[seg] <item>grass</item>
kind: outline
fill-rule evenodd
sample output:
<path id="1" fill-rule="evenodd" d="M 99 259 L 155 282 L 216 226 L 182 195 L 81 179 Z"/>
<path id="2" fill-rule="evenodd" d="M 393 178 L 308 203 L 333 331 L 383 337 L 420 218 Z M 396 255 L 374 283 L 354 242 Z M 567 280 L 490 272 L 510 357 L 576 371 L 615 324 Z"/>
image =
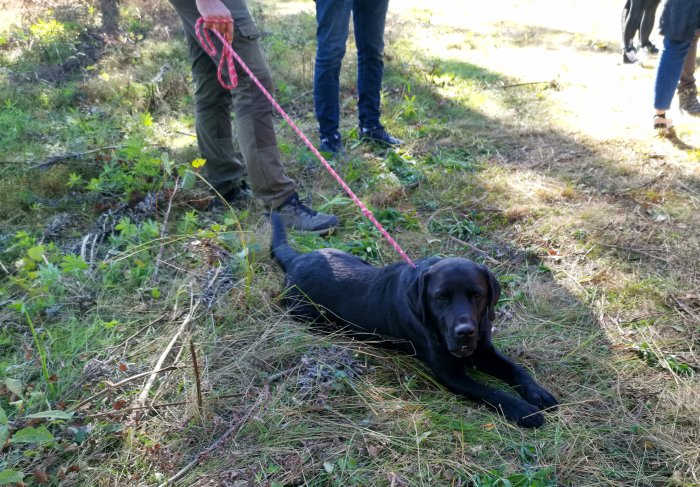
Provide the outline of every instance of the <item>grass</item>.
<path id="1" fill-rule="evenodd" d="M 694 120 L 679 121 L 680 142 L 650 138 L 638 100 L 645 99 L 654 70 L 627 71 L 615 64 L 614 33 L 602 20 L 620 14 L 602 0 L 587 8 L 551 1 L 550 9 L 572 8 L 579 22 L 541 20 L 534 2 L 506 2 L 508 8 L 486 8 L 471 1 L 427 6 L 408 0 L 400 9 L 390 8 L 382 114 L 389 130 L 407 142 L 395 152 L 359 143 L 355 127 L 354 46 L 351 40 L 342 79 L 342 130 L 349 154 L 333 164 L 411 256 L 458 255 L 489 264 L 503 286 L 494 340 L 561 400 L 562 406 L 539 431 L 521 430 L 485 407 L 447 393 L 419 361 L 292 321 L 280 305 L 282 274 L 268 255 L 269 229 L 259 204 L 219 213 L 202 209 L 207 190 L 191 163 L 197 155 L 186 49 L 174 13 L 168 4 L 133 1 L 123 4 L 122 36 L 101 43 L 95 14 L 85 6 L 51 10 L 26 8 L 17 27 L 0 17 L 0 132 L 0 379 L 1 483 L 20 477 L 28 484 L 85 485 L 159 485 L 197 457 L 201 461 L 183 477 L 182 485 L 462 485 L 477 486 L 700 485 L 700 456 L 697 336 L 700 307 L 697 284 L 700 237 L 695 223 L 700 192 Z M 314 50 L 313 3 L 306 1 L 252 3 L 281 101 L 306 133 L 315 132 L 311 91 Z M 331 245 L 381 266 L 398 258 L 314 161 L 288 128 L 280 124 L 279 143 L 289 171 L 318 208 L 338 214 L 343 227 L 327 238 L 292 233 L 292 242 L 302 252 Z M 109 387 L 153 367 L 191 312 L 163 365 L 177 367 L 159 374 L 140 410 L 146 379 Z M 77 49 L 90 58 L 84 63 L 65 64 Z M 228 439 L 208 454 L 200 455 L 228 431 Z M 197 353 L 198 377 L 193 367 L 190 339 Z"/>

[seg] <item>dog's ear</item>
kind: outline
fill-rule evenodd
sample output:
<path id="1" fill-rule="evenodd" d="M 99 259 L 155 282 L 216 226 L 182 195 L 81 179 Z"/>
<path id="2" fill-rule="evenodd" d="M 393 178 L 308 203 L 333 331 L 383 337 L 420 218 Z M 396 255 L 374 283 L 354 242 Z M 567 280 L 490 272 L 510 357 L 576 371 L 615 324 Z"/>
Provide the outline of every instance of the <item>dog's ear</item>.
<path id="1" fill-rule="evenodd" d="M 500 285 L 494 274 L 486 267 L 482 265 L 481 268 L 482 272 L 487 279 L 489 290 L 487 313 L 488 317 L 490 321 L 495 321 L 495 307 L 498 302 L 500 297 L 501 289 Z"/>
<path id="2" fill-rule="evenodd" d="M 429 269 L 425 268 L 419 268 L 415 276 L 410 283 L 407 291 L 409 307 L 418 320 L 422 323 L 426 323 L 426 318 L 430 311 L 427 296 L 427 291 L 429 276 Z"/>

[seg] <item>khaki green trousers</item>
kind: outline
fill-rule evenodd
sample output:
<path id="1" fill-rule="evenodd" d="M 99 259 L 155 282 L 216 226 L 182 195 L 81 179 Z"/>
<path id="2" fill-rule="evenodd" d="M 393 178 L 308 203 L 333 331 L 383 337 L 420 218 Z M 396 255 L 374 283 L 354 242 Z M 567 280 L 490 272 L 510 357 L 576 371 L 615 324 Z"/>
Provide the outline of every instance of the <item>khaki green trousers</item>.
<path id="1" fill-rule="evenodd" d="M 266 206 L 275 207 L 284 202 L 296 189 L 296 183 L 285 174 L 276 138 L 271 104 L 241 67 L 237 65 L 238 85 L 234 90 L 227 90 L 218 83 L 217 68 L 220 56 L 210 57 L 203 49 L 197 39 L 194 26 L 200 15 L 193 0 L 170 0 L 182 20 L 192 65 L 192 74 L 195 87 L 195 103 L 196 131 L 199 149 L 206 162 L 204 167 L 206 180 L 218 191 L 223 194 L 231 189 L 246 173 L 255 197 L 261 198 Z M 259 43 L 260 33 L 247 7 L 245 0 L 222 0 L 231 12 L 234 20 L 234 33 L 233 48 L 270 93 L 274 92 L 273 82 Z M 237 127 L 239 147 L 242 154 L 245 166 L 236 159 L 232 135 L 231 114 L 233 108 Z M 221 53 L 220 41 L 212 33 L 211 38 L 217 47 L 217 53 Z"/>

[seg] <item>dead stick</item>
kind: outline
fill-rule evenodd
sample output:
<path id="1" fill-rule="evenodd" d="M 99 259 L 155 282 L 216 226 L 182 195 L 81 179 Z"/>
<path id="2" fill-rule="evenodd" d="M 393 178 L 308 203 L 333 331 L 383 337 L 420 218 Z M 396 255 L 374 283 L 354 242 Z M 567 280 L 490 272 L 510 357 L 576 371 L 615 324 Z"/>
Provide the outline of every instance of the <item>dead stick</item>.
<path id="1" fill-rule="evenodd" d="M 531 85 L 542 84 L 551 84 L 555 83 L 553 79 L 549 81 L 545 81 L 527 82 L 514 84 L 506 85 L 502 85 L 498 87 L 503 89 L 505 88 L 518 87 Z"/>
<path id="2" fill-rule="evenodd" d="M 500 262 L 492 257 L 482 250 L 470 243 L 453 236 L 449 237 L 460 244 L 468 247 L 475 252 L 484 258 L 484 259 L 493 264 L 500 264 Z"/>
<path id="3" fill-rule="evenodd" d="M 159 485 L 158 487 L 165 487 L 176 482 L 186 475 L 191 470 L 197 466 L 201 461 L 215 451 L 232 435 L 238 432 L 238 431 L 247 421 L 254 411 L 262 401 L 264 395 L 262 392 L 252 407 L 247 412 L 244 417 L 233 423 L 225 433 L 204 451 L 199 453 L 193 460 L 165 482 Z"/>
<path id="4" fill-rule="evenodd" d="M 693 311 L 688 308 L 673 295 L 670 295 L 673 301 L 684 311 L 695 321 L 700 323 L 700 317 L 693 312 Z"/>
<path id="5" fill-rule="evenodd" d="M 270 384 L 280 379 L 293 372 L 299 368 L 299 366 L 298 365 L 288 369 L 272 374 L 267 378 L 267 383 Z"/>
<path id="6" fill-rule="evenodd" d="M 197 402 L 198 412 L 202 415 L 203 405 L 202 394 L 200 380 L 199 368 L 197 360 L 196 352 L 193 340 L 190 338 L 189 342 L 192 361 L 194 372 L 197 396 Z"/>
<path id="7" fill-rule="evenodd" d="M 178 401 L 180 402 L 163 403 L 140 406 L 136 406 L 119 410 L 112 410 L 91 414 L 87 414 L 84 416 L 86 419 L 107 416 L 125 414 L 138 410 L 147 409 L 156 409 L 177 406 L 188 404 L 189 401 Z M 237 394 L 233 394 L 221 395 L 207 400 L 211 402 L 216 402 L 226 400 L 226 399 L 237 398 L 244 395 L 242 392 Z"/>
<path id="8" fill-rule="evenodd" d="M 161 368 L 171 350 L 184 330 L 193 318 L 194 314 L 202 301 L 193 302 L 193 296 L 191 291 L 190 293 L 190 310 L 180 326 L 162 353 L 157 362 L 155 368 L 157 369 Z M 148 395 L 156 379 L 156 375 L 152 374 L 149 378 L 144 387 L 137 400 L 137 404 L 142 406 L 145 405 Z"/>
<path id="9" fill-rule="evenodd" d="M 39 163 L 36 166 L 37 169 L 45 169 L 63 160 L 74 158 L 81 158 L 86 155 L 107 150 L 113 150 L 120 149 L 122 146 L 109 146 L 95 149 L 82 152 L 73 152 L 49 157 L 45 162 Z"/>
<path id="10" fill-rule="evenodd" d="M 106 381 L 105 383 L 107 387 L 101 391 L 86 399 L 77 405 L 68 408 L 68 411 L 74 411 L 79 409 L 85 405 L 104 395 L 108 392 L 123 386 L 129 383 L 151 374 L 155 375 L 161 373 L 178 369 L 178 366 L 170 366 L 162 369 L 156 369 L 151 371 L 140 373 L 122 380 L 121 382 L 113 383 Z"/>
<path id="11" fill-rule="evenodd" d="M 597 242 L 596 244 L 604 247 L 616 249 L 621 250 L 625 250 L 629 252 L 638 254 L 649 258 L 655 260 L 661 261 L 673 266 L 677 265 L 675 263 L 669 260 L 662 257 L 657 256 L 648 253 L 643 250 L 634 248 L 617 245 L 608 244 Z"/>
<path id="12" fill-rule="evenodd" d="M 143 406 L 138 406 L 116 410 L 112 410 L 98 413 L 90 414 L 86 414 L 83 418 L 90 419 L 106 416 L 125 414 L 138 410 L 147 409 L 156 409 L 169 407 L 183 405 L 187 404 L 188 401 L 180 401 L 178 402 L 166 403 L 154 404 Z"/>
<path id="13" fill-rule="evenodd" d="M 153 320 L 146 325 L 142 327 L 130 336 L 124 340 L 118 345 L 112 348 L 112 350 L 116 350 L 124 346 L 125 348 L 129 341 L 137 336 L 142 332 L 146 330 L 158 322 L 165 318 L 166 314 L 164 314 L 154 320 Z"/>
<path id="14" fill-rule="evenodd" d="M 156 259 L 155 266 L 151 279 L 155 282 L 157 278 L 160 263 L 163 258 L 165 247 L 165 239 L 167 231 L 167 225 L 172 206 L 173 199 L 178 189 L 179 175 L 175 182 L 174 188 L 170 196 L 166 213 L 163 220 L 161 233 L 160 238 L 161 241 L 159 250 L 158 255 Z"/>

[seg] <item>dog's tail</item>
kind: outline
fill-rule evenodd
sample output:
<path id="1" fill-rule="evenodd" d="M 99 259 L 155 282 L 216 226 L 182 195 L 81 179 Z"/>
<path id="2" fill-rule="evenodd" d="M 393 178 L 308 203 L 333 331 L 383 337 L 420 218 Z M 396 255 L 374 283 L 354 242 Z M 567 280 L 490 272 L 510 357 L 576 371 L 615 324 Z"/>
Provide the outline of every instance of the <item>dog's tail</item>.
<path id="1" fill-rule="evenodd" d="M 279 214 L 273 211 L 270 215 L 272 226 L 272 230 L 271 253 L 272 257 L 276 259 L 282 268 L 282 269 L 286 271 L 289 265 L 299 254 L 290 247 L 287 240 L 284 224 Z"/>

